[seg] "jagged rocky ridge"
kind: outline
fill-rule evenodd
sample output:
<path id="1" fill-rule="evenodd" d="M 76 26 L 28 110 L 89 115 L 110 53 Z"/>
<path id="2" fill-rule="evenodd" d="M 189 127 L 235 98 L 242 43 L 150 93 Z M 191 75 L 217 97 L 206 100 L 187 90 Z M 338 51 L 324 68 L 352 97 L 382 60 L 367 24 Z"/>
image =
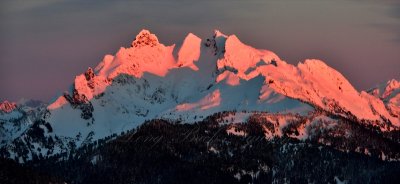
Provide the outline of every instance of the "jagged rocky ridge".
<path id="1" fill-rule="evenodd" d="M 367 92 L 359 92 L 337 71 L 318 60 L 308 60 L 295 66 L 288 64 L 271 51 L 256 49 L 244 44 L 234 35 L 227 36 L 216 30 L 211 38 L 203 40 L 190 33 L 184 40 L 180 47 L 162 45 L 155 35 L 144 29 L 136 37 L 129 48 L 121 47 L 115 55 L 107 55 L 94 69 L 90 68 L 82 74 L 76 77 L 72 88 L 49 105 L 35 109 L 17 108 L 9 108 L 1 112 L 1 156 L 24 162 L 34 159 L 61 155 L 68 156 L 78 149 L 108 137 L 114 137 L 122 132 L 136 128 L 147 120 L 161 119 L 191 123 L 201 121 L 214 114 L 222 112 L 246 112 L 221 120 L 220 123 L 231 123 L 226 131 L 239 136 L 246 136 L 246 132 L 235 131 L 240 124 L 250 121 L 262 113 L 262 130 L 267 139 L 285 136 L 284 132 L 290 129 L 291 135 L 285 135 L 302 141 L 312 141 L 317 144 L 327 145 L 344 152 L 351 151 L 375 156 L 383 160 L 399 160 L 399 150 L 393 149 L 399 146 L 399 88 L 397 80 L 393 80 L 385 87 L 380 86 Z M 351 131 L 348 127 L 358 127 L 373 135 L 370 143 L 361 143 L 357 138 L 359 131 Z M 334 145 L 328 140 L 339 137 L 344 144 Z"/>

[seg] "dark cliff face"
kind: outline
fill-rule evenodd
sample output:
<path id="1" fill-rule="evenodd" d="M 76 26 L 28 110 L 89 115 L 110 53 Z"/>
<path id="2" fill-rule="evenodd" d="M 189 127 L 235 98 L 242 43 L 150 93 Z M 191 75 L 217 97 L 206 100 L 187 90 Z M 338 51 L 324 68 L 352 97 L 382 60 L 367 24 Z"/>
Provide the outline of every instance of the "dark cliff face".
<path id="1" fill-rule="evenodd" d="M 282 129 L 283 136 L 265 139 L 266 129 L 273 130 L 275 125 L 273 121 L 267 121 L 259 114 L 252 117 L 246 123 L 227 124 L 220 121 L 226 116 L 236 112 L 223 112 L 211 116 L 200 122 L 193 124 L 185 124 L 163 120 L 153 120 L 145 123 L 137 129 L 125 132 L 118 136 L 113 135 L 73 151 L 68 155 L 58 155 L 48 158 L 36 159 L 25 164 L 25 167 L 54 177 L 61 178 L 69 183 L 242 183 L 310 183 L 335 183 L 339 181 L 353 183 L 393 183 L 399 179 L 398 171 L 400 167 L 400 162 L 382 161 L 382 152 L 387 157 L 394 157 L 400 153 L 400 144 L 397 135 L 385 135 L 372 128 L 360 127 L 358 123 L 343 119 L 339 122 L 340 127 L 329 130 L 315 124 L 315 133 L 312 138 L 302 141 L 290 137 L 299 133 L 301 125 L 308 120 L 303 118 L 294 119 L 286 128 Z M 353 137 L 347 137 L 343 132 L 344 128 L 359 136 Z M 238 132 L 244 132 L 246 136 L 241 136 Z M 321 126 L 328 122 L 321 122 Z M 369 154 L 364 154 L 367 149 Z"/>
<path id="2" fill-rule="evenodd" d="M 92 104 L 87 98 L 84 94 L 79 94 L 77 90 L 75 89 L 73 90 L 73 94 L 71 97 L 70 95 L 66 93 L 64 94 L 64 98 L 70 103 L 73 108 L 77 108 L 81 110 L 81 118 L 87 120 L 93 117 L 93 115 L 92 114 L 94 109 Z M 90 75 L 89 73 L 88 75 Z"/>

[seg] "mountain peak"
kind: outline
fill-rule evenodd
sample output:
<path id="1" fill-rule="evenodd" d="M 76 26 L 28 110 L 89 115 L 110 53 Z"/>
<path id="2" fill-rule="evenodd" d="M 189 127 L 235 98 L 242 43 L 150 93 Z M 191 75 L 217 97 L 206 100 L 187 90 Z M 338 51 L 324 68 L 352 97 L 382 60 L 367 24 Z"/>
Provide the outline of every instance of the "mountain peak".
<path id="1" fill-rule="evenodd" d="M 136 37 L 136 39 L 132 42 L 131 46 L 134 47 L 139 47 L 148 46 L 153 47 L 158 45 L 159 44 L 158 39 L 156 35 L 151 33 L 149 30 L 144 29 L 139 32 L 139 33 Z"/>
<path id="2" fill-rule="evenodd" d="M 382 99 L 388 98 L 388 97 L 392 96 L 392 92 L 400 90 L 400 83 L 399 81 L 395 79 L 392 79 L 384 83 L 382 83 L 376 86 L 376 87 L 369 90 L 367 91 L 372 95 Z"/>
<path id="3" fill-rule="evenodd" d="M 192 63 L 198 61 L 200 57 L 201 39 L 195 35 L 191 33 L 189 33 L 184 40 L 184 41 L 178 53 L 178 60 L 177 62 L 179 67 L 186 66 L 190 67 L 194 70 L 199 70 L 197 66 Z"/>
<path id="4" fill-rule="evenodd" d="M 387 82 L 387 86 L 393 88 L 400 88 L 400 82 L 395 79 L 392 79 Z"/>
<path id="5" fill-rule="evenodd" d="M 16 104 L 17 103 L 10 102 L 6 100 L 2 102 L 0 102 L 0 111 L 2 111 L 6 113 L 10 113 L 12 111 L 17 107 Z"/>
<path id="6" fill-rule="evenodd" d="M 236 35 L 231 35 L 226 38 L 223 52 L 224 54 L 222 59 L 218 60 L 217 64 L 217 68 L 221 70 L 223 68 L 235 71 L 241 76 L 245 75 L 245 72 L 253 68 L 257 68 L 257 65 L 268 64 L 272 62 L 270 61 L 275 61 L 280 60 L 277 55 L 270 51 L 257 49 L 242 43 Z"/>
<path id="7" fill-rule="evenodd" d="M 227 36 L 220 31 L 218 30 L 214 30 L 214 37 L 226 37 L 224 38 L 229 37 Z"/>

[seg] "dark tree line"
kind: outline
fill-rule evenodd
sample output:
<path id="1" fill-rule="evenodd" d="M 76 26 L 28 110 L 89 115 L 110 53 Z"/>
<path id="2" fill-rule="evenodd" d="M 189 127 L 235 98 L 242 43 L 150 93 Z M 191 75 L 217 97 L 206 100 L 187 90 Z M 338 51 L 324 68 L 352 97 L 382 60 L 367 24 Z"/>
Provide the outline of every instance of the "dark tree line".
<path id="1" fill-rule="evenodd" d="M 69 183 L 270 183 L 274 181 L 278 183 L 335 183 L 335 179 L 352 183 L 396 183 L 400 178 L 398 174 L 400 167 L 399 162 L 386 162 L 381 160 L 377 150 L 383 150 L 394 155 L 399 154 L 399 143 L 372 128 L 362 126 L 349 120 L 342 120 L 335 129 L 324 129 L 324 125 L 331 122 L 320 121 L 313 124 L 314 136 L 304 142 L 291 137 L 299 133 L 299 128 L 307 122 L 306 118 L 296 115 L 275 115 L 256 113 L 245 122 L 234 124 L 225 124 L 224 118 L 237 112 L 221 112 L 207 118 L 200 122 L 192 124 L 181 123 L 177 121 L 155 120 L 146 122 L 136 129 L 124 132 L 120 135 L 114 135 L 89 143 L 66 154 L 61 154 L 48 158 L 39 158 L 25 164 L 23 168 L 51 176 L 43 179 L 39 176 L 39 180 L 47 183 L 48 179 L 58 178 Z M 265 130 L 275 131 L 278 125 L 277 118 L 284 117 L 290 117 L 290 121 L 282 130 L 282 136 L 271 139 L 264 139 Z M 227 133 L 227 129 L 232 128 L 246 132 L 246 136 L 238 136 Z M 3 171 L 6 166 L 2 166 L 2 176 L 12 178 L 25 171 L 17 170 L 12 174 Z M 368 156 L 356 152 L 357 147 L 368 148 L 372 156 Z M 344 130 L 352 132 L 352 137 L 346 137 Z M 321 138 L 329 142 L 330 146 L 320 143 Z M 15 167 L 23 167 L 14 163 Z"/>

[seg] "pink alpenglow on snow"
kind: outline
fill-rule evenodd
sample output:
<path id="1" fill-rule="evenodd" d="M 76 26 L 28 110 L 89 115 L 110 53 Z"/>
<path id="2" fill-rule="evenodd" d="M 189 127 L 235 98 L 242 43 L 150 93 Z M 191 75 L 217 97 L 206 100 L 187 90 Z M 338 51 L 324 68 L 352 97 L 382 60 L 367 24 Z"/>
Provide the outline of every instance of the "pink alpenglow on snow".
<path id="1" fill-rule="evenodd" d="M 390 80 L 386 83 L 380 85 L 373 89 L 369 90 L 369 93 L 374 96 L 381 99 L 385 106 L 388 110 L 391 115 L 400 118 L 400 82 L 394 79 L 393 79 L 391 80 Z"/>
<path id="2" fill-rule="evenodd" d="M 232 86 L 236 86 L 240 84 L 240 78 L 232 72 L 230 71 L 224 71 L 222 74 L 218 75 L 217 79 L 216 80 L 217 84 L 218 83 L 225 80 L 227 82 L 225 83 Z"/>
<path id="3" fill-rule="evenodd" d="M 176 108 L 179 111 L 185 111 L 198 109 L 205 110 L 215 107 L 219 106 L 221 102 L 221 94 L 219 90 L 215 90 L 215 91 L 208 95 L 199 101 L 195 103 L 186 103 L 178 105 Z"/>
<path id="4" fill-rule="evenodd" d="M 199 60 L 200 56 L 201 43 L 201 39 L 190 32 L 187 37 L 186 37 L 180 50 L 179 49 L 178 58 L 178 66 L 183 67 L 187 66 L 194 70 L 199 70 L 197 66 L 193 63 Z"/>
<path id="5" fill-rule="evenodd" d="M 0 111 L 2 111 L 6 113 L 10 113 L 11 112 L 15 109 L 17 108 L 17 107 L 16 103 L 5 101 L 4 102 L 0 102 Z"/>

